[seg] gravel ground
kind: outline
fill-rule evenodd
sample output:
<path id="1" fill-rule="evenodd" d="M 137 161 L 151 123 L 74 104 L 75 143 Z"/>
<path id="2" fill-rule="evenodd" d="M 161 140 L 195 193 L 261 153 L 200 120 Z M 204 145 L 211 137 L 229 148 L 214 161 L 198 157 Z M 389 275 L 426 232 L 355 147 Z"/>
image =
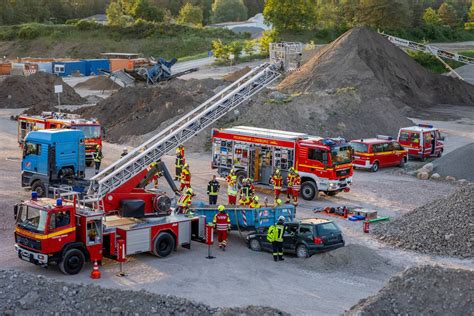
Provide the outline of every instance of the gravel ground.
<path id="1" fill-rule="evenodd" d="M 454 269 L 449 269 L 436 266 L 421 266 L 406 270 L 400 275 L 393 277 L 384 288 L 375 295 L 362 300 L 356 305 L 351 308 L 345 315 L 355 315 L 360 316 L 371 315 L 474 315 L 474 307 L 473 303 L 474 291 L 472 285 L 474 281 L 474 271 L 470 270 Z"/>
<path id="2" fill-rule="evenodd" d="M 250 306 L 239 308 L 211 308 L 210 306 L 174 296 L 154 294 L 143 290 L 137 291 L 109 289 L 93 285 L 69 284 L 52 280 L 44 277 L 26 273 L 19 273 L 15 271 L 0 271 L 0 314 L 5 315 L 63 315 L 81 315 L 88 314 L 95 315 L 99 314 L 106 315 L 148 315 L 152 314 L 159 315 L 289 315 L 271 307 Z"/>
<path id="3" fill-rule="evenodd" d="M 468 159 L 474 156 L 474 143 L 469 144 L 457 149 L 454 151 L 445 155 L 439 159 L 435 160 L 433 163 L 434 168 L 433 172 L 440 174 L 442 176 L 452 176 L 458 179 L 465 179 L 471 182 L 474 182 L 474 159 Z"/>

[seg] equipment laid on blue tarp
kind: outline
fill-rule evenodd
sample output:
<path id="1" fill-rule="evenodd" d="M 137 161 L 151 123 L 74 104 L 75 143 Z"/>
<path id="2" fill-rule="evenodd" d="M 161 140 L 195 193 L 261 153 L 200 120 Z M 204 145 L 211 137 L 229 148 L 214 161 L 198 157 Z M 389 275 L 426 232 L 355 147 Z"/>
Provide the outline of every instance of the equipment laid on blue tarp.
<path id="1" fill-rule="evenodd" d="M 258 230 L 263 228 L 267 228 L 276 223 L 279 216 L 284 216 L 287 222 L 291 222 L 294 220 L 296 211 L 293 205 L 288 204 L 276 207 L 251 208 L 236 206 L 226 206 L 226 211 L 230 218 L 232 229 L 241 231 L 250 230 Z M 194 205 L 191 206 L 190 210 L 197 215 L 205 215 L 207 224 L 212 223 L 214 215 L 218 213 L 217 206 Z"/>

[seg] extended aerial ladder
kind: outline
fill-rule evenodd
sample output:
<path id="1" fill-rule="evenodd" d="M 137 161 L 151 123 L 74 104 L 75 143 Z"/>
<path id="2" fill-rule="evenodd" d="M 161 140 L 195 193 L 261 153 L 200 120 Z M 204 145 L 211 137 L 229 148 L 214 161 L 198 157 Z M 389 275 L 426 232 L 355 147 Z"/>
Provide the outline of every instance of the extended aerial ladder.
<path id="1" fill-rule="evenodd" d="M 279 54 L 280 58 L 272 58 L 270 63 L 265 63 L 257 67 L 215 95 L 144 143 L 134 149 L 128 154 L 105 169 L 91 179 L 85 202 L 100 202 L 108 194 L 119 188 L 131 179 L 142 172 L 153 162 L 159 161 L 162 157 L 182 143 L 188 140 L 226 114 L 250 98 L 281 76 L 283 70 L 289 70 L 288 65 L 285 61 L 286 57 Z M 299 50 L 296 54 L 298 59 L 301 55 L 302 45 L 299 43 Z"/>

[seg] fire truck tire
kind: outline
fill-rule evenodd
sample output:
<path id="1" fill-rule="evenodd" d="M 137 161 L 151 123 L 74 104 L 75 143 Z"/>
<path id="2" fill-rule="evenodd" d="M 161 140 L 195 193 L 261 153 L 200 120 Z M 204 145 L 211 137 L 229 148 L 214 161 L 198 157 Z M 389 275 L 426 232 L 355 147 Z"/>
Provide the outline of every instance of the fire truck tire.
<path id="1" fill-rule="evenodd" d="M 37 192 L 38 197 L 45 197 L 46 195 L 46 188 L 44 184 L 39 180 L 34 181 L 31 187 L 31 190 Z"/>
<path id="2" fill-rule="evenodd" d="M 85 257 L 81 250 L 75 249 L 70 249 L 65 252 L 59 264 L 59 267 L 62 272 L 67 275 L 73 275 L 77 274 L 81 271 L 83 267 L 85 262 Z"/>
<path id="3" fill-rule="evenodd" d="M 377 172 L 379 169 L 379 164 L 378 162 L 374 162 L 374 164 L 372 166 L 371 171 L 373 172 Z"/>
<path id="4" fill-rule="evenodd" d="M 300 193 L 303 199 L 309 201 L 314 199 L 318 199 L 319 193 L 317 186 L 313 181 L 306 181 L 302 183 Z"/>
<path id="5" fill-rule="evenodd" d="M 153 254 L 158 257 L 162 258 L 166 257 L 171 254 L 174 249 L 175 244 L 175 240 L 174 238 L 170 233 L 166 232 L 162 232 L 155 238 L 153 250 Z"/>
<path id="6" fill-rule="evenodd" d="M 86 160 L 86 165 L 87 167 L 91 167 L 93 163 L 93 161 L 91 160 Z"/>

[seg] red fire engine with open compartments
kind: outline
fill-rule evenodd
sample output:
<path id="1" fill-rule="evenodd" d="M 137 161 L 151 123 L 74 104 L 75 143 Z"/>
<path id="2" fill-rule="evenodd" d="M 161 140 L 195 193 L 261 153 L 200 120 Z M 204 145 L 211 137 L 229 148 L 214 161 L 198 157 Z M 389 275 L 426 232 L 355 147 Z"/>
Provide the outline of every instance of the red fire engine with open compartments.
<path id="1" fill-rule="evenodd" d="M 307 200 L 313 200 L 321 190 L 328 195 L 334 195 L 342 191 L 349 191 L 352 180 L 353 169 L 352 162 L 352 151 L 350 145 L 342 138 L 322 138 L 301 133 L 242 126 L 230 128 L 212 130 L 212 167 L 217 169 L 220 176 L 226 176 L 233 167 L 236 171 L 239 179 L 250 177 L 257 183 L 268 185 L 275 169 L 279 168 L 285 180 L 291 166 L 297 169 L 302 179 L 301 192 L 302 197 Z"/>
<path id="2" fill-rule="evenodd" d="M 66 113 L 50 112 L 44 112 L 40 115 L 20 115 L 17 120 L 18 122 L 18 141 L 21 147 L 23 145 L 24 139 L 29 132 L 33 130 L 52 129 L 68 128 L 82 130 L 85 136 L 86 158 L 87 167 L 91 165 L 93 161 L 93 155 L 96 147 L 98 144 L 102 148 L 102 129 L 100 124 L 96 119 L 89 120 L 81 118 L 79 115 Z"/>

